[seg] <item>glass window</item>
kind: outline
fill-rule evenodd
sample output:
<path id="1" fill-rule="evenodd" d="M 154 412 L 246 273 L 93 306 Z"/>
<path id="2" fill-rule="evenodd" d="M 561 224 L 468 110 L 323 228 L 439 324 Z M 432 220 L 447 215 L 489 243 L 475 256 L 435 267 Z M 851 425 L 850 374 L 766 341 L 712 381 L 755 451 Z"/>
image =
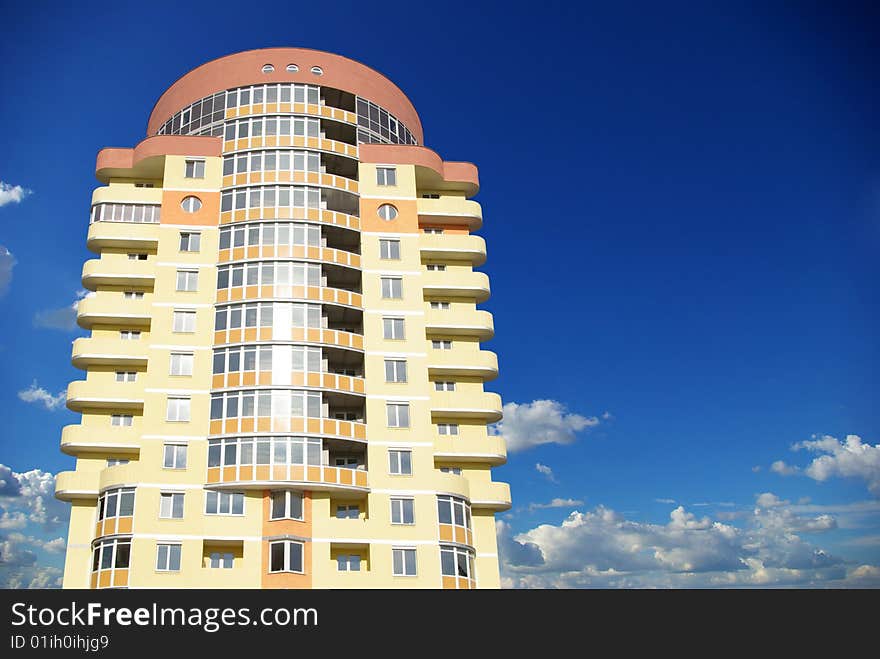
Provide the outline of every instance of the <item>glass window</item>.
<path id="1" fill-rule="evenodd" d="M 160 571 L 179 571 L 181 560 L 181 544 L 157 544 L 157 558 L 156 569 Z"/>
<path id="2" fill-rule="evenodd" d="M 412 475 L 411 450 L 398 450 L 389 450 L 389 473 L 395 475 Z"/>
<path id="3" fill-rule="evenodd" d="M 390 204 L 383 204 L 378 207 L 377 212 L 380 218 L 384 220 L 389 221 L 393 220 L 398 216 L 398 211 L 396 207 Z"/>
<path id="4" fill-rule="evenodd" d="M 381 291 L 383 299 L 398 299 L 402 298 L 402 278 L 398 277 L 381 277 Z"/>
<path id="5" fill-rule="evenodd" d="M 187 462 L 187 445 L 183 444 L 164 444 L 163 468 L 170 469 L 185 469 Z"/>
<path id="6" fill-rule="evenodd" d="M 133 415 L 117 414 L 112 414 L 111 417 L 111 426 L 118 426 L 129 427 L 133 425 Z"/>
<path id="7" fill-rule="evenodd" d="M 377 185 L 384 186 L 396 186 L 396 168 L 384 167 L 376 167 L 377 177 Z M 385 219 L 395 219 L 392 217 L 390 218 L 382 218 Z"/>
<path id="8" fill-rule="evenodd" d="M 213 552 L 210 555 L 210 567 L 216 569 L 229 569 L 233 568 L 234 562 L 234 557 L 233 553 L 225 552 L 227 553 Z"/>
<path id="9" fill-rule="evenodd" d="M 299 71 L 299 67 L 295 64 L 291 64 L 286 65 L 286 70 L 289 72 L 297 72 Z M 286 87 L 282 87 L 282 91 L 287 88 L 289 95 L 289 86 L 284 86 Z M 287 100 L 289 101 L 289 97 Z"/>
<path id="10" fill-rule="evenodd" d="M 438 433 L 441 435 L 459 435 L 459 424 L 451 423 L 437 423 Z"/>
<path id="11" fill-rule="evenodd" d="M 198 271 L 184 270 L 178 270 L 177 275 L 176 290 L 192 292 L 197 291 L 198 285 Z"/>
<path id="12" fill-rule="evenodd" d="M 176 333 L 191 333 L 195 332 L 195 328 L 196 312 L 192 311 L 179 311 L 175 310 L 173 313 L 173 322 L 172 331 Z"/>
<path id="13" fill-rule="evenodd" d="M 274 520 L 279 519 L 290 519 L 303 520 L 303 499 L 301 493 L 293 491 L 276 491 L 272 493 L 272 506 L 270 519 Z"/>
<path id="14" fill-rule="evenodd" d="M 185 160 L 185 178 L 205 178 L 205 160 Z"/>
<path id="15" fill-rule="evenodd" d="M 380 239 L 380 259 L 397 260 L 401 259 L 400 252 L 400 240 L 384 239 Z"/>
<path id="16" fill-rule="evenodd" d="M 455 391 L 455 381 L 435 381 L 434 385 L 436 391 Z"/>
<path id="17" fill-rule="evenodd" d="M 388 427 L 409 427 L 409 403 L 386 403 Z"/>
<path id="18" fill-rule="evenodd" d="M 200 233 L 182 232 L 180 234 L 180 251 L 185 252 L 200 252 Z"/>
<path id="19" fill-rule="evenodd" d="M 414 524 L 414 500 L 410 498 L 391 498 L 391 524 Z"/>
<path id="20" fill-rule="evenodd" d="M 194 357 L 193 353 L 171 353 L 170 358 L 170 375 L 175 376 L 192 376 L 193 372 Z"/>
<path id="21" fill-rule="evenodd" d="M 244 493 L 240 492 L 229 492 L 207 491 L 206 498 L 205 514 L 212 515 L 244 515 Z M 227 445 L 228 449 L 230 445 L 234 449 L 236 444 Z M 230 464 L 225 458 L 224 464 Z M 230 463 L 235 464 L 234 457 Z"/>
<path id="22" fill-rule="evenodd" d="M 393 576 L 416 576 L 416 549 L 412 548 L 392 548 L 393 568 Z"/>
<path id="23" fill-rule="evenodd" d="M 176 397 L 169 397 L 167 403 L 167 411 L 166 420 L 174 422 L 186 422 L 190 421 L 191 411 L 191 402 L 190 398 Z"/>
<path id="24" fill-rule="evenodd" d="M 194 213 L 200 210 L 202 206 L 202 202 L 198 197 L 190 195 L 184 198 L 181 202 L 181 207 L 185 212 L 190 213 Z"/>
<path id="25" fill-rule="evenodd" d="M 337 506 L 336 513 L 336 518 L 341 519 L 357 519 L 359 516 L 360 510 L 358 505 L 348 504 L 341 504 Z"/>
<path id="26" fill-rule="evenodd" d="M 385 362 L 385 372 L 386 382 L 396 382 L 405 383 L 407 380 L 407 365 L 406 360 L 386 359 Z"/>
<path id="27" fill-rule="evenodd" d="M 160 493 L 160 518 L 175 519 L 182 519 L 184 510 L 184 493 Z"/>
<path id="28" fill-rule="evenodd" d="M 270 543 L 270 572 L 303 572 L 303 543 L 294 541 L 285 540 Z"/>

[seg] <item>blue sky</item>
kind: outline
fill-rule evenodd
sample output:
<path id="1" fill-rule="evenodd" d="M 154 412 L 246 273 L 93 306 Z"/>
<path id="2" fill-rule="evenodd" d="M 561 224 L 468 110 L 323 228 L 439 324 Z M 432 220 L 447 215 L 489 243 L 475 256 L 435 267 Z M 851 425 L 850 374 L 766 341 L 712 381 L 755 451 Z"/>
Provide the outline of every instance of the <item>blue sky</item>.
<path id="1" fill-rule="evenodd" d="M 875 16 L 861 6 L 760 3 L 615 3 L 614 7 L 580 3 L 504 4 L 471 2 L 421 8 L 420 3 L 334 3 L 335 11 L 312 3 L 190 4 L 85 3 L 73 7 L 37 2 L 21 6 L 0 30 L 3 61 L 0 150 L 0 325 L 0 406 L 7 428 L 1 444 L 0 543 L 6 543 L 0 581 L 13 585 L 52 585 L 63 557 L 64 507 L 50 501 L 51 475 L 74 464 L 57 449 L 62 426 L 78 421 L 56 396 L 81 374 L 69 364 L 70 341 L 84 331 L 69 328 L 83 261 L 95 154 L 104 146 L 132 146 L 144 137 L 149 109 L 174 79 L 207 60 L 243 49 L 289 45 L 329 50 L 365 62 L 393 79 L 413 101 L 425 127 L 426 143 L 445 158 L 478 164 L 493 296 L 484 306 L 494 314 L 502 376 L 488 386 L 509 403 L 501 430 L 518 448 L 494 478 L 511 482 L 515 508 L 498 520 L 507 586 L 879 585 L 880 579 L 880 412 L 878 400 L 878 247 L 880 243 L 880 137 L 877 121 Z"/>

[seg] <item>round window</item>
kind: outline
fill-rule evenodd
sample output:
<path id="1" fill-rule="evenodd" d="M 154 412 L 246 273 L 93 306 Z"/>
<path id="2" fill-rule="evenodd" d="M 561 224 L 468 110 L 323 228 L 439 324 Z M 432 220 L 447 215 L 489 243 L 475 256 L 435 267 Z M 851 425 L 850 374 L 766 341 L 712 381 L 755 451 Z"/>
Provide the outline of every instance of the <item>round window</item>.
<path id="1" fill-rule="evenodd" d="M 297 72 L 299 71 L 299 67 L 295 64 L 288 64 L 286 68 L 287 72 Z"/>
<path id="2" fill-rule="evenodd" d="M 181 207 L 185 212 L 192 213 L 199 211 L 202 206 L 202 202 L 198 197 L 192 196 L 188 196 L 183 199 L 181 203 Z"/>
<path id="3" fill-rule="evenodd" d="M 261 69 L 264 74 L 267 74 L 275 71 L 274 66 L 271 64 L 265 64 Z"/>
<path id="4" fill-rule="evenodd" d="M 393 220 L 398 216 L 398 211 L 396 207 L 390 204 L 383 204 L 378 207 L 377 212 L 379 217 L 387 221 Z"/>
<path id="5" fill-rule="evenodd" d="M 312 73 L 319 76 L 323 74 L 323 70 L 321 67 L 317 66 L 313 66 L 310 70 L 311 70 L 311 74 Z"/>

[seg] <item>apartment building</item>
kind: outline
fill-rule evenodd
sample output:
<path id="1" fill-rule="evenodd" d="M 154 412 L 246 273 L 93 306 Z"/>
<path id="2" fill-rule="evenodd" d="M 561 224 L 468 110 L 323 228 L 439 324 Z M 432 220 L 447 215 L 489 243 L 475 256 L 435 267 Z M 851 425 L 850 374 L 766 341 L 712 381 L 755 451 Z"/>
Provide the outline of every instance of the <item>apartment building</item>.
<path id="1" fill-rule="evenodd" d="M 444 161 L 423 143 L 422 126 L 412 104 L 394 83 L 367 66 L 338 55 L 306 49 L 276 48 L 238 53 L 206 63 L 178 79 L 158 100 L 149 118 L 146 138 L 132 148 L 106 148 L 98 153 L 87 245 L 97 256 L 83 265 L 83 286 L 94 293 L 78 304 L 78 324 L 91 332 L 73 344 L 72 359 L 85 378 L 69 384 L 67 406 L 83 418 L 62 431 L 61 450 L 76 458 L 76 469 L 58 474 L 55 496 L 72 504 L 64 582 L 66 588 L 498 588 L 499 574 L 494 514 L 511 506 L 509 487 L 491 478 L 491 468 L 506 461 L 504 441 L 486 428 L 501 418 L 501 399 L 483 386 L 497 375 L 497 357 L 479 345 L 494 335 L 492 316 L 477 306 L 489 297 L 489 278 L 475 269 L 487 259 L 481 228 L 477 167 L 469 163 Z"/>

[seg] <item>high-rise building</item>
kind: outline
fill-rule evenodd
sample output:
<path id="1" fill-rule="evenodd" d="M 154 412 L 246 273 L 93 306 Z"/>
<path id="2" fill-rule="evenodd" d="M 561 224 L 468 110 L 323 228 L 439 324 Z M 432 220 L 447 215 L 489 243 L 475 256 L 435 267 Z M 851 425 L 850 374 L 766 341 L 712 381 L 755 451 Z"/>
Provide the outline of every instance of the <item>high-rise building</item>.
<path id="1" fill-rule="evenodd" d="M 78 324 L 92 333 L 73 342 L 72 361 L 86 376 L 68 387 L 67 406 L 82 415 L 81 423 L 64 428 L 60 448 L 76 458 L 76 470 L 58 474 L 55 496 L 72 504 L 64 587 L 465 588 L 500 586 L 494 513 L 510 507 L 509 487 L 491 480 L 491 467 L 506 461 L 504 440 L 487 432 L 487 425 L 501 419 L 501 398 L 483 388 L 497 373 L 497 357 L 479 344 L 493 336 L 493 317 L 476 306 L 489 297 L 489 278 L 473 269 L 486 259 L 485 241 L 472 233 L 481 227 L 477 168 L 468 162 L 446 162 L 423 144 L 422 126 L 411 102 L 390 80 L 363 64 L 337 55 L 305 49 L 275 48 L 238 53 L 209 62 L 182 76 L 159 99 L 149 117 L 147 137 L 132 148 L 106 148 L 98 153 L 87 245 L 98 257 L 84 263 L 82 282 L 91 293 L 78 305 Z"/>

